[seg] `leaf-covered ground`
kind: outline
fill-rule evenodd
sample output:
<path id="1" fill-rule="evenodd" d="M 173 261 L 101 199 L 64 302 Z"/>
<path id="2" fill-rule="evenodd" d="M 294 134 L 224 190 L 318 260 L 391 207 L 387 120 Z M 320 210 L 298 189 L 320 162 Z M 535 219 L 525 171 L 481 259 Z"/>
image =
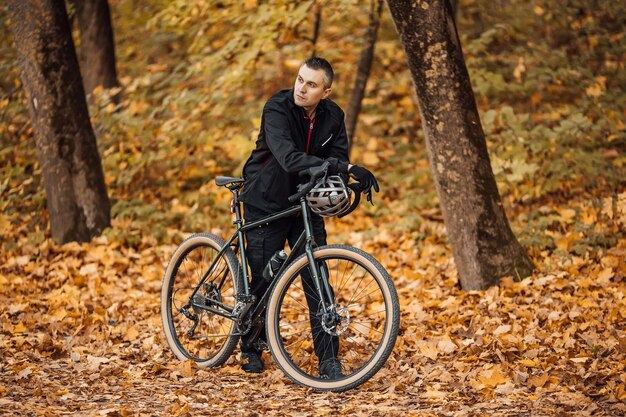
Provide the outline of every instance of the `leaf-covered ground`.
<path id="1" fill-rule="evenodd" d="M 421 251 L 416 250 L 417 233 L 383 228 L 371 235 L 372 220 L 354 216 L 352 224 L 338 223 L 330 226 L 336 236 L 347 236 L 352 243 L 376 254 L 393 276 L 401 298 L 402 327 L 394 352 L 384 369 L 362 387 L 343 394 L 317 393 L 292 385 L 266 355 L 268 370 L 262 375 L 249 375 L 240 370 L 235 357 L 224 367 L 212 370 L 196 370 L 190 362 L 177 362 L 166 347 L 159 317 L 160 278 L 173 245 L 151 245 L 148 239 L 135 250 L 104 237 L 89 244 L 55 245 L 48 240 L 37 246 L 21 241 L 0 268 L 0 295 L 3 299 L 0 382 L 0 407 L 20 415 L 182 415 L 186 413 L 212 415 L 301 415 L 324 414 L 367 415 L 461 415 L 541 415 L 568 414 L 616 416 L 626 414 L 626 241 L 622 238 L 615 246 L 595 256 L 545 256 L 536 274 L 520 283 L 506 278 L 499 286 L 480 293 L 459 291 L 449 249 L 444 243 L 442 223 L 434 220 L 422 223 L 432 228 Z M 612 223 L 626 225 L 626 193 L 622 193 L 613 213 L 581 204 L 576 211 L 588 221 L 605 228 Z M 567 232 L 556 235 L 557 245 L 569 246 L 568 227 L 573 221 L 574 209 L 563 209 L 560 219 Z M 3 239 L 16 238 L 4 228 Z"/>
<path id="2" fill-rule="evenodd" d="M 263 101 L 274 89 L 289 86 L 299 58 L 311 53 L 306 38 L 313 25 L 306 6 L 281 6 L 277 12 L 264 3 L 225 1 L 221 8 L 200 0 L 148 1 L 111 0 L 115 26 L 122 100 L 113 104 L 108 91 L 95 91 L 91 111 L 112 203 L 113 226 L 92 243 L 59 245 L 50 240 L 42 180 L 9 35 L 0 38 L 0 402 L 0 414 L 19 415 L 413 415 L 626 415 L 626 135 L 625 6 L 618 4 L 592 10 L 587 1 L 488 1 L 461 0 L 459 30 L 487 136 L 494 170 L 512 228 L 537 265 L 536 273 L 519 283 L 508 278 L 487 291 L 465 293 L 460 289 L 430 173 L 410 80 L 393 26 L 385 13 L 352 158 L 374 169 L 382 187 L 373 207 L 365 205 L 347 219 L 329 221 L 329 243 L 348 243 L 372 253 L 390 271 L 401 298 L 401 330 L 394 352 L 385 367 L 365 385 L 344 394 L 317 393 L 293 385 L 265 355 L 268 370 L 260 376 L 242 373 L 236 356 L 224 367 L 204 371 L 176 360 L 166 347 L 159 315 L 160 282 L 169 256 L 187 233 L 208 231 L 224 236 L 229 229 L 228 194 L 209 181 L 217 174 L 238 175 L 257 131 Z M 318 46 L 334 62 L 338 75 L 333 97 L 346 106 L 368 8 L 353 1 L 324 1 L 323 35 Z M 251 27 L 263 42 L 245 45 Z M 8 22 L 0 8 L 3 31 Z M 229 10 L 247 13 L 245 20 Z"/>

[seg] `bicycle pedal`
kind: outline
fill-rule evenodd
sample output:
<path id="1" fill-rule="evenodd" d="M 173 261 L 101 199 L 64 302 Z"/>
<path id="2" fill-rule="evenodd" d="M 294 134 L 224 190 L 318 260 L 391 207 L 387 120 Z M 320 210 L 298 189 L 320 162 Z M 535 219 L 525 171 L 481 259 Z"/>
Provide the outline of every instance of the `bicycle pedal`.
<path id="1" fill-rule="evenodd" d="M 269 351 L 269 347 L 266 341 L 258 339 L 253 342 L 254 349 L 260 352 L 261 351 Z"/>

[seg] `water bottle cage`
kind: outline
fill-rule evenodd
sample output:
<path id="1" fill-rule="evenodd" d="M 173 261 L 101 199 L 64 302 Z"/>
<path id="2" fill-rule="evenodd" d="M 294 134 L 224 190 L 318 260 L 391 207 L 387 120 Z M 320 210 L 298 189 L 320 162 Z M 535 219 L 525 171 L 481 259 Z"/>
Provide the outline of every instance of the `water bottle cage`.
<path id="1" fill-rule="evenodd" d="M 270 259 L 265 267 L 263 271 L 263 278 L 268 281 L 274 280 L 276 274 L 280 269 L 287 257 L 287 256 L 284 250 L 280 250 L 275 253 Z"/>

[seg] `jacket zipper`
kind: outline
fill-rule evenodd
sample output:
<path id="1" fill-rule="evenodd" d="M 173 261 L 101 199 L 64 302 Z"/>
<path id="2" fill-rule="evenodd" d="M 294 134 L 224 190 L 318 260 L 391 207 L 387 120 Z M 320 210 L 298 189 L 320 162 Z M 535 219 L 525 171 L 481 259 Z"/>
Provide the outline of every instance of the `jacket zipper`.
<path id="1" fill-rule="evenodd" d="M 306 148 L 306 153 L 308 154 L 309 152 L 310 144 L 312 133 L 314 126 L 315 118 L 311 119 L 310 119 L 307 117 L 304 118 L 310 121 L 309 125 L 308 134 Z"/>

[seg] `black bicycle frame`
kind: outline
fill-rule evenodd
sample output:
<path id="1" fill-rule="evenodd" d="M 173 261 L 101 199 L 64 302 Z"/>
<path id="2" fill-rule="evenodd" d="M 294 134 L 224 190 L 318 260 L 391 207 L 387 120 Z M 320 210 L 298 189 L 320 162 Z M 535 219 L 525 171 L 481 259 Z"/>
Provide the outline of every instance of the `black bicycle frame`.
<path id="1" fill-rule="evenodd" d="M 193 301 L 197 292 L 205 282 L 216 263 L 237 238 L 243 271 L 244 295 L 250 296 L 248 267 L 244 241 L 244 233 L 252 229 L 301 212 L 304 224 L 304 230 L 297 240 L 289 255 L 275 275 L 279 276 L 293 261 L 300 254 L 303 247 L 309 262 L 312 280 L 324 312 L 328 306 L 325 300 L 333 300 L 333 294 L 327 279 L 320 280 L 320 270 L 313 257 L 313 247 L 314 239 L 312 230 L 310 210 L 304 197 L 300 198 L 300 204 L 252 222 L 243 223 L 237 189 L 230 189 L 234 196 L 235 221 L 232 223 L 237 226 L 237 230 L 232 235 L 209 266 L 189 298 L 189 305 L 234 320 L 239 319 L 239 314 L 233 314 L 233 308 L 218 302 L 212 302 L 225 310 L 218 309 L 208 306 L 198 304 Z M 275 279 L 261 299 L 256 301 L 250 317 L 255 318 L 263 312 L 265 308 L 272 289 L 275 284 Z M 322 296 L 324 291 L 327 297 Z"/>

